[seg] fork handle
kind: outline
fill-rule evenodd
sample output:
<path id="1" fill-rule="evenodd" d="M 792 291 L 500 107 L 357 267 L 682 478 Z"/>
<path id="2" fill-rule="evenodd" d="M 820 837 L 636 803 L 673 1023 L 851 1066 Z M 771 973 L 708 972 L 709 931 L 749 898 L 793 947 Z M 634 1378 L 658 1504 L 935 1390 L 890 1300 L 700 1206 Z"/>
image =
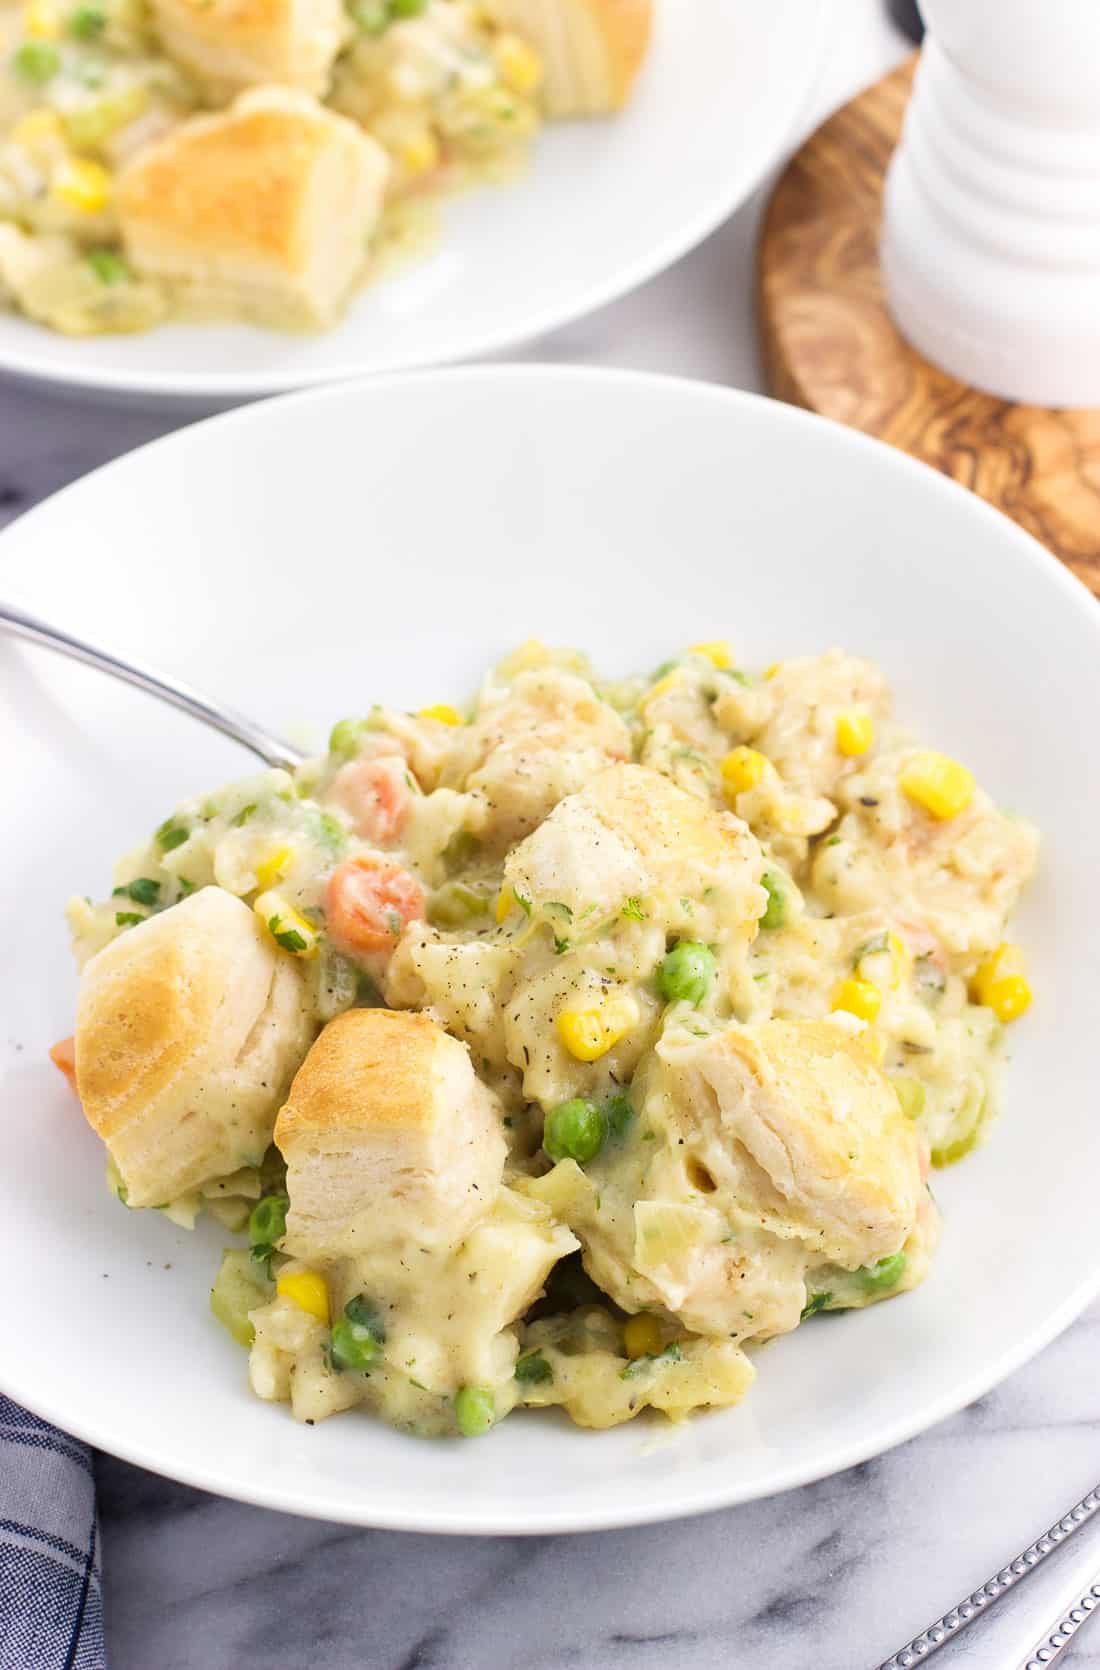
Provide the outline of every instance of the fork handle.
<path id="1" fill-rule="evenodd" d="M 270 765 L 292 771 L 303 762 L 304 755 L 246 718 L 229 709 L 216 707 L 186 685 L 166 678 L 139 664 L 127 662 L 110 652 L 99 648 L 13 605 L 0 600 L 0 629 L 34 644 L 65 655 L 130 684 L 164 701 L 235 740 Z"/>
<path id="2" fill-rule="evenodd" d="M 1050 1666 L 1057 1664 L 1083 1624 L 1100 1605 L 1100 1577 L 1098 1577 L 1066 1612 L 1055 1628 L 1043 1637 L 1021 1664 L 1018 1670 L 1049 1670 Z"/>
<path id="3" fill-rule="evenodd" d="M 927 1662 L 929 1657 L 950 1641 L 1005 1594 L 1025 1579 L 1058 1547 L 1100 1510 L 1100 1485 L 1091 1491 L 1040 1537 L 967 1597 L 878 1665 L 874 1670 L 913 1670 Z M 1034 1661 L 1040 1668 L 1051 1661 L 1038 1658 Z"/>

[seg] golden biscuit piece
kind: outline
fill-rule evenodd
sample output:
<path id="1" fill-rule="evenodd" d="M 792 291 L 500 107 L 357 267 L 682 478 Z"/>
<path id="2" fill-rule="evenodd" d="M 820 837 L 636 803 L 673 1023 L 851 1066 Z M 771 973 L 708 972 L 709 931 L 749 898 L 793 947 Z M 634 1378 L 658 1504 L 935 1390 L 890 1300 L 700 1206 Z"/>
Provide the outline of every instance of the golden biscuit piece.
<path id="1" fill-rule="evenodd" d="M 289 326 L 320 326 L 332 321 L 364 266 L 369 239 L 381 213 L 389 166 L 384 150 L 353 123 L 324 109 L 306 94 L 268 86 L 244 93 L 225 111 L 188 120 L 139 154 L 119 178 L 116 203 L 128 256 L 138 273 L 169 282 L 213 309 Z"/>
<path id="2" fill-rule="evenodd" d="M 642 899 L 648 916 L 655 918 L 675 909 L 682 897 L 699 898 L 709 890 L 724 897 L 724 924 L 751 939 L 766 902 L 759 883 L 763 862 L 758 844 L 737 816 L 713 809 L 707 802 L 679 788 L 660 772 L 639 765 L 621 764 L 601 771 L 579 792 L 563 800 L 537 830 L 508 856 L 503 873 L 515 892 L 536 905 L 550 900 L 567 906 L 573 922 L 596 921 L 621 909 L 627 899 Z"/>
<path id="3" fill-rule="evenodd" d="M 544 67 L 543 103 L 549 117 L 605 115 L 625 105 L 648 48 L 652 26 L 652 0 L 486 0 L 483 9 L 493 21 L 522 35 L 540 54 Z"/>
<path id="4" fill-rule="evenodd" d="M 760 1341 L 795 1329 L 812 1294 L 824 1290 L 837 1305 L 863 1305 L 922 1281 L 938 1232 L 938 1212 L 923 1186 L 920 1140 L 863 1040 L 839 1022 L 773 1021 L 749 1028 L 733 1025 L 701 1038 L 689 1025 L 670 1028 L 635 1077 L 631 1091 L 639 1126 L 625 1145 L 608 1147 L 583 1173 L 568 1161 L 527 1188 L 581 1237 L 588 1274 L 626 1310 L 657 1309 L 699 1334 Z M 901 1253 L 894 1280 L 878 1280 L 877 1267 Z"/>
<path id="5" fill-rule="evenodd" d="M 332 64 L 348 32 L 346 14 L 339 0 L 152 0 L 153 19 L 165 52 L 198 80 L 212 103 L 224 102 L 246 87 L 272 83 L 323 96 L 328 88 Z"/>
<path id="6" fill-rule="evenodd" d="M 161 1205 L 209 1180 L 261 1160 L 270 1141 L 276 1111 L 313 1035 L 297 961 L 272 947 L 247 905 L 229 893 L 211 886 L 118 936 L 88 962 L 81 977 L 75 1037 L 77 1089 L 88 1121 L 105 1143 L 124 1183 L 130 1207 Z"/>
<path id="7" fill-rule="evenodd" d="M 674 1068 L 677 1085 L 677 1113 L 690 1147 L 716 1185 L 715 1200 L 727 1195 L 742 1215 L 783 1238 L 798 1237 L 815 1258 L 853 1269 L 896 1253 L 914 1226 L 923 1194 L 918 1135 L 903 1114 L 894 1090 L 860 1037 L 833 1021 L 772 1020 L 752 1029 L 731 1027 L 707 1039 L 658 1050 Z"/>
<path id="8" fill-rule="evenodd" d="M 353 1256 L 403 1238 L 430 1250 L 457 1245 L 475 1221 L 491 1208 L 501 1181 L 506 1150 L 496 1098 L 476 1078 L 467 1049 L 426 1015 L 357 1008 L 340 1015 L 324 1029 L 297 1074 L 275 1127 L 275 1140 L 287 1162 L 287 1187 L 291 1201 L 284 1249 L 301 1258 Z"/>

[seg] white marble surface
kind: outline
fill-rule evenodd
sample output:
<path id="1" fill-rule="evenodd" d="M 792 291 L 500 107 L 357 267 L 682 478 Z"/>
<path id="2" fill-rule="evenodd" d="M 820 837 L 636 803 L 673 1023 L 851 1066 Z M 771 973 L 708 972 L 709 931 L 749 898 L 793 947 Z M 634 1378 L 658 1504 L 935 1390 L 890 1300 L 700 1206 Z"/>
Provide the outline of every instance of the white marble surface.
<path id="1" fill-rule="evenodd" d="M 690 1522 L 574 1539 L 449 1539 L 366 1532 L 290 1518 L 206 1496 L 103 1457 L 99 1469 L 112 1670 L 298 1670 L 580 1670 L 624 1666 L 670 1670 L 867 1670 L 1014 1555 L 1100 1478 L 1100 1399 L 1094 1377 L 1100 1354 L 1099 1306 L 1037 1360 L 991 1395 L 904 1448 L 845 1474 L 783 1497 Z M 752 326 L 751 265 L 759 199 L 674 269 L 627 300 L 528 349 L 525 357 L 645 367 L 749 387 L 760 387 Z M 172 428 L 175 420 L 0 387 L 0 521 L 109 457 Z M 1014 1670 L 1063 1605 L 1100 1570 L 1100 1525 L 1095 1525 L 937 1660 L 946 1669 Z M 803 128 L 896 62 L 905 50 L 874 0 L 829 0 L 832 51 Z M 1089 1623 L 1063 1661 L 1074 1670 L 1100 1665 L 1100 1627 Z"/>

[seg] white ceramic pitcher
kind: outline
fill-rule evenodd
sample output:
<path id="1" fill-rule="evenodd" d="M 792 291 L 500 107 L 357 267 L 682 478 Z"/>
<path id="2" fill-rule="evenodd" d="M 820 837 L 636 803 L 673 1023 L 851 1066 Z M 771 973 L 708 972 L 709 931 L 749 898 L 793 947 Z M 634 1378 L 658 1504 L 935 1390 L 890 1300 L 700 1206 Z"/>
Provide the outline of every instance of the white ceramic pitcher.
<path id="1" fill-rule="evenodd" d="M 1100 0 L 920 0 L 928 32 L 901 141 L 887 176 L 881 254 L 888 305 L 903 334 L 925 355 L 963 381 L 1008 399 L 1047 406 L 1100 406 Z"/>

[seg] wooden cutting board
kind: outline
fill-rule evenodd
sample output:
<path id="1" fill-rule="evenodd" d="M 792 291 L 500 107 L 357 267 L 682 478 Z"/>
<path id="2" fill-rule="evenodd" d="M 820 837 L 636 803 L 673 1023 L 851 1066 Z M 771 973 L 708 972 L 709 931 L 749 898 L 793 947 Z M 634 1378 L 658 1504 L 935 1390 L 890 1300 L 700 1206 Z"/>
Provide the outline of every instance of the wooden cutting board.
<path id="1" fill-rule="evenodd" d="M 775 187 L 763 224 L 757 267 L 758 328 L 769 387 L 780 398 L 866 431 L 927 462 L 992 502 L 1043 542 L 1100 596 L 1100 410 L 1066 411 L 1018 405 L 980 393 L 936 368 L 902 339 L 885 309 L 877 253 L 884 172 L 900 132 L 917 55 L 836 113 L 800 148 Z"/>

